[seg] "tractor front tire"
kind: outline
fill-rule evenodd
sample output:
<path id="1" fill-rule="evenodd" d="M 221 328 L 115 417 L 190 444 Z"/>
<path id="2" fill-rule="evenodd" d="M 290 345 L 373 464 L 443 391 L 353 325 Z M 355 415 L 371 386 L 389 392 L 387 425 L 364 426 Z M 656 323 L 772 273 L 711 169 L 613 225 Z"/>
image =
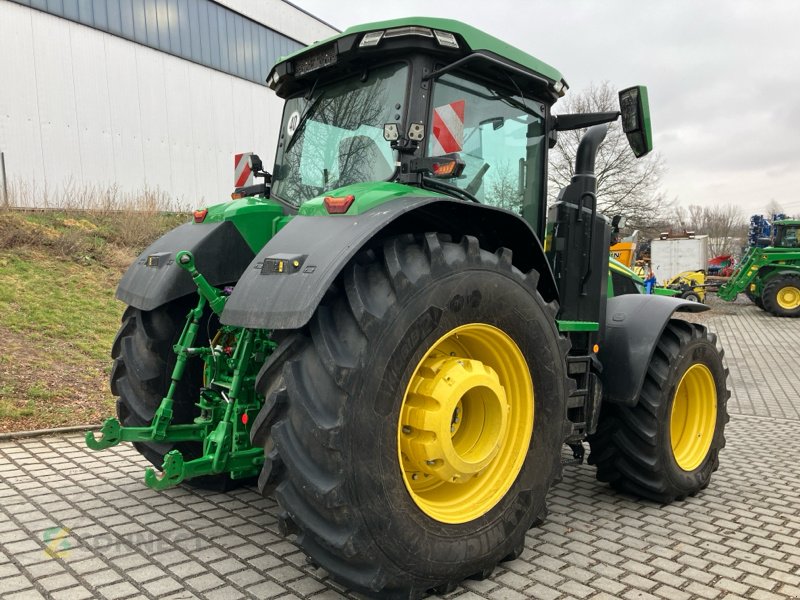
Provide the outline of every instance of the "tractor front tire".
<path id="1" fill-rule="evenodd" d="M 718 454 L 725 444 L 724 429 L 728 421 L 727 402 L 730 395 L 726 385 L 727 371 L 723 365 L 723 351 L 716 348 L 716 336 L 708 332 L 703 326 L 672 318 L 661 336 L 648 369 L 639 399 L 635 407 L 604 403 L 596 433 L 589 438 L 591 449 L 589 463 L 597 466 L 597 480 L 611 484 L 617 490 L 665 504 L 694 495 L 708 485 L 713 472 L 719 467 Z"/>
<path id="2" fill-rule="evenodd" d="M 783 275 L 774 277 L 764 287 L 762 296 L 764 309 L 776 316 L 794 318 L 800 317 L 800 276 L 796 275 Z"/>
<path id="3" fill-rule="evenodd" d="M 116 405 L 117 417 L 123 426 L 136 427 L 149 426 L 170 385 L 172 370 L 177 359 L 172 346 L 179 338 L 189 310 L 194 307 L 195 296 L 174 301 L 150 311 L 128 307 L 123 314 L 122 323 L 112 346 L 113 363 L 110 380 L 111 391 L 117 398 Z M 174 397 L 172 424 L 191 423 L 200 411 L 194 404 L 199 401 L 199 390 L 202 383 L 202 361 L 195 359 L 189 361 L 183 377 L 177 387 Z M 202 442 L 138 442 L 133 444 L 139 452 L 159 470 L 162 466 L 165 454 L 174 449 L 180 450 L 186 460 L 202 456 Z M 187 479 L 188 485 L 205 489 L 226 490 L 243 485 L 244 480 L 231 480 L 227 474 Z M 204 323 L 197 340 L 197 345 L 208 344 L 207 329 Z"/>
<path id="4" fill-rule="evenodd" d="M 263 494 L 274 494 L 284 513 L 281 523 L 284 531 L 298 533 L 297 544 L 337 580 L 361 593 L 382 598 L 417 598 L 432 590 L 446 592 L 466 577 L 487 577 L 498 562 L 520 554 L 527 530 L 545 517 L 545 496 L 560 472 L 560 452 L 565 434 L 567 379 L 564 362 L 569 343 L 556 331 L 556 302 L 546 303 L 536 289 L 538 274 L 524 275 L 512 266 L 510 250 L 487 252 L 470 236 L 455 244 L 435 234 L 393 237 L 355 256 L 326 295 L 308 326 L 287 336 L 262 369 L 256 387 L 267 399 L 251 430 L 253 445 L 264 445 L 266 461 L 258 485 Z"/>
<path id="5" fill-rule="evenodd" d="M 744 292 L 747 298 L 753 302 L 760 309 L 764 310 L 764 306 L 763 304 L 762 297 L 756 295 L 747 288 Z"/>

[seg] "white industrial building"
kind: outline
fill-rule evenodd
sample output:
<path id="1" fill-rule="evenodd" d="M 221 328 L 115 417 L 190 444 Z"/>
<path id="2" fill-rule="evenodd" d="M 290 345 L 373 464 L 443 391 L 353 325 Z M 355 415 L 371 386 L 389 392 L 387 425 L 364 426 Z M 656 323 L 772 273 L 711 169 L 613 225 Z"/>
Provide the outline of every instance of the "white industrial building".
<path id="1" fill-rule="evenodd" d="M 272 165 L 282 104 L 263 83 L 276 59 L 307 44 L 334 35 L 337 30 L 284 0 L 0 0 L 0 147 L 10 188 L 28 191 L 26 203 L 37 204 L 40 197 L 57 197 L 60 190 L 116 187 L 124 195 L 159 189 L 183 207 L 228 199 L 233 183 L 233 154 L 246 150 L 260 153 L 266 165 Z"/>

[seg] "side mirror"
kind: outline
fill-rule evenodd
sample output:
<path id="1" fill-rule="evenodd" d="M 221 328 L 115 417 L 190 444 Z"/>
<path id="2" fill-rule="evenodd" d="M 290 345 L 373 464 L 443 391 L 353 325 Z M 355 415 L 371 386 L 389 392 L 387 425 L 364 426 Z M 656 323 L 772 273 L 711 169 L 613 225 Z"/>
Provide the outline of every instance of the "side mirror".
<path id="1" fill-rule="evenodd" d="M 271 174 L 265 171 L 263 165 L 262 161 L 258 155 L 253 153 L 249 158 L 249 164 L 254 177 L 259 177 L 265 179 L 265 183 L 269 184 L 272 180 Z"/>
<path id="2" fill-rule="evenodd" d="M 263 164 L 260 158 L 257 154 L 251 154 L 249 160 L 251 171 L 255 173 L 263 171 Z"/>
<path id="3" fill-rule="evenodd" d="M 619 92 L 619 98 L 622 124 L 623 130 L 634 153 L 637 158 L 644 156 L 653 149 L 647 88 L 644 86 L 635 86 Z"/>

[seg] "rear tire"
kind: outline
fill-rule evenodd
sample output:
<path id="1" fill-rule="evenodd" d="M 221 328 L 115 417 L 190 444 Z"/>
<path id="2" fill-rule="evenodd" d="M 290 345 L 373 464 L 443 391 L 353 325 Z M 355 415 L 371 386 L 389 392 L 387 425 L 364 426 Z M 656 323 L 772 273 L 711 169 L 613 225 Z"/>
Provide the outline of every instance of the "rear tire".
<path id="1" fill-rule="evenodd" d="M 800 276 L 796 275 L 782 275 L 771 279 L 764 287 L 762 296 L 764 309 L 776 316 L 794 318 L 800 317 Z"/>
<path id="2" fill-rule="evenodd" d="M 187 313 L 194 305 L 195 296 L 174 301 L 150 311 L 128 307 L 122 316 L 122 324 L 113 343 L 111 356 L 114 360 L 110 380 L 111 392 L 118 397 L 116 404 L 117 417 L 123 426 L 148 426 L 170 385 L 172 372 L 176 358 L 173 348 L 184 326 Z M 200 411 L 194 404 L 199 400 L 203 363 L 198 359 L 189 360 L 183 377 L 178 385 L 174 398 L 172 424 L 191 423 Z M 161 468 L 165 454 L 175 448 L 188 460 L 202 456 L 202 444 L 198 442 L 169 443 L 165 442 L 136 443 L 134 447 L 157 468 Z M 247 482 L 243 480 L 231 480 L 229 476 L 220 474 L 186 480 L 188 485 L 205 489 L 222 490 L 232 489 Z M 198 335 L 197 345 L 208 344 L 207 328 L 204 323 Z"/>
<path id="3" fill-rule="evenodd" d="M 603 404 L 596 433 L 589 438 L 591 449 L 589 463 L 597 466 L 597 480 L 608 483 L 617 490 L 665 504 L 694 495 L 708 485 L 712 474 L 719 467 L 718 453 L 725 446 L 724 429 L 728 421 L 727 402 L 730 395 L 726 385 L 727 372 L 722 363 L 723 352 L 715 347 L 716 336 L 707 332 L 703 326 L 671 318 L 658 343 L 646 375 L 638 403 L 632 407 L 613 404 Z"/>
<path id="4" fill-rule="evenodd" d="M 560 474 L 560 450 L 564 439 L 566 386 L 565 357 L 569 345 L 555 329 L 555 303 L 546 304 L 536 290 L 537 274 L 523 275 L 511 265 L 510 252 L 503 248 L 493 254 L 481 249 L 476 239 L 467 237 L 458 245 L 427 233 L 422 241 L 406 235 L 386 240 L 380 248 L 363 251 L 351 262 L 323 300 L 306 329 L 288 335 L 261 371 L 256 388 L 267 400 L 252 429 L 253 445 L 264 445 L 266 460 L 258 485 L 264 495 L 273 491 L 284 512 L 283 530 L 298 533 L 297 542 L 313 561 L 346 585 L 362 593 L 383 598 L 417 598 L 431 590 L 446 591 L 468 576 L 487 577 L 498 562 L 520 555 L 528 528 L 544 519 L 546 491 Z M 409 483 L 402 435 L 411 435 L 412 426 L 401 426 L 403 410 L 435 410 L 411 386 L 421 369 L 424 379 L 445 368 L 428 363 L 430 355 L 445 363 L 458 362 L 467 343 L 463 337 L 475 323 L 478 331 L 501 332 L 523 358 L 519 375 L 533 381 L 532 434 L 522 438 L 522 455 L 499 481 L 508 489 L 496 498 L 484 499 L 478 514 L 458 513 L 459 484 L 434 481 L 440 490 L 451 490 L 440 498 L 455 517 L 442 516 L 426 502 L 431 498 Z M 509 373 L 501 359 L 492 364 L 506 389 L 513 389 Z M 454 339 L 455 351 L 431 355 L 443 339 Z M 481 358 L 489 365 L 492 359 L 477 352 L 463 359 Z M 452 433 L 458 421 L 446 422 Z"/>

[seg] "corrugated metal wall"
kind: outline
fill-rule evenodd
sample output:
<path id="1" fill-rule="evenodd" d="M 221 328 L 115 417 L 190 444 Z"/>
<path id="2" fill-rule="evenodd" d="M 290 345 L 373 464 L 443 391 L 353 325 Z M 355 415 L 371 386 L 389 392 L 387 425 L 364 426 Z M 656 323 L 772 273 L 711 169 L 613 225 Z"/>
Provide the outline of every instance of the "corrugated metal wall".
<path id="1" fill-rule="evenodd" d="M 94 28 L 196 63 L 263 84 L 266 72 L 281 57 L 301 48 L 303 44 L 213 0 L 80 0 L 10 0 L 17 3 Z"/>
<path id="2" fill-rule="evenodd" d="M 0 121 L 0 150 L 4 152 L 8 178 L 14 182 L 57 190 L 70 183 L 76 186 L 117 186 L 122 192 L 136 192 L 146 188 L 163 190 L 183 206 L 228 199 L 232 187 L 233 153 L 251 150 L 260 154 L 268 166 L 273 162 L 281 103 L 267 88 L 24 6 L 0 0 Z"/>

